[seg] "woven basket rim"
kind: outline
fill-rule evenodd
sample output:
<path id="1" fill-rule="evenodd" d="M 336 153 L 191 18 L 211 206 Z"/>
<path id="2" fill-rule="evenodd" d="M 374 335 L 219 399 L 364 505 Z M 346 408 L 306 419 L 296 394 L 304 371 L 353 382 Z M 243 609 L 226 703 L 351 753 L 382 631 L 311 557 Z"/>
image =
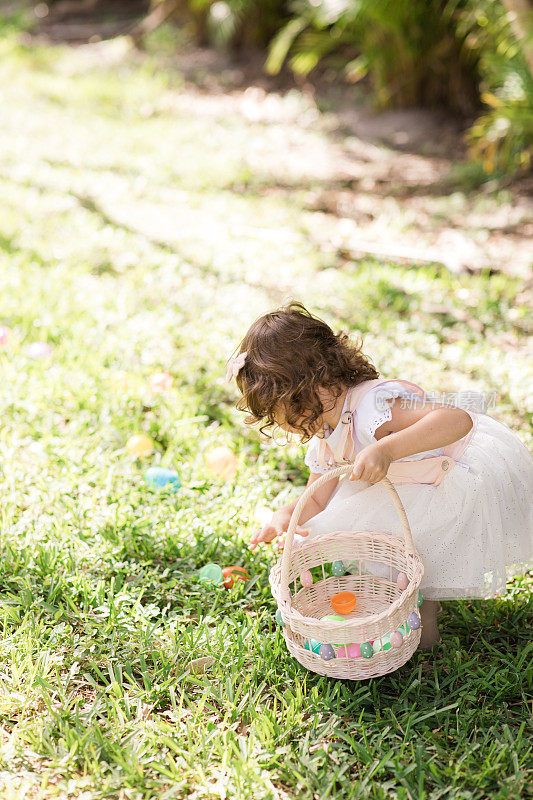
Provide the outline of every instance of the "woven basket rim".
<path id="1" fill-rule="evenodd" d="M 384 620 L 400 607 L 403 603 L 407 603 L 412 595 L 419 590 L 424 571 L 423 563 L 418 552 L 410 553 L 405 553 L 404 540 L 397 536 L 378 531 L 345 531 L 340 532 L 320 534 L 316 536 L 309 542 L 302 542 L 295 548 L 295 552 L 310 548 L 340 535 L 352 537 L 356 534 L 365 534 L 370 538 L 377 534 L 381 538 L 385 538 L 390 546 L 400 549 L 404 558 L 413 562 L 414 574 L 407 587 L 388 607 L 379 613 L 338 621 L 328 620 L 323 622 L 325 629 L 334 631 L 341 628 L 357 628 L 369 623 Z M 293 607 L 292 602 L 296 596 L 289 592 L 289 598 L 282 597 L 281 576 L 282 556 L 270 570 L 269 579 L 272 593 L 283 613 L 285 622 L 297 621 L 301 624 L 316 624 L 322 622 L 315 617 L 306 616 Z M 374 575 L 374 580 L 388 580 Z"/>

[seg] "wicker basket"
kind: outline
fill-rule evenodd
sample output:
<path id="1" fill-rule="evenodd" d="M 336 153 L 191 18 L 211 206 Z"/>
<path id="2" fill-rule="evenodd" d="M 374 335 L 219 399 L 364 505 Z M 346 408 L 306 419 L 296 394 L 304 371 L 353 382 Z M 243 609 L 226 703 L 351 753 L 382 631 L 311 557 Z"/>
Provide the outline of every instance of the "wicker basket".
<path id="1" fill-rule="evenodd" d="M 417 630 L 404 625 L 410 614 L 417 611 L 420 584 L 423 574 L 423 564 L 415 549 L 405 510 L 395 489 L 387 477 L 380 482 L 389 494 L 401 519 L 405 539 L 381 532 L 357 531 L 341 531 L 322 534 L 295 544 L 294 534 L 303 507 L 316 490 L 329 480 L 347 474 L 353 466 L 335 468 L 319 478 L 306 489 L 296 505 L 289 524 L 283 554 L 270 572 L 270 586 L 283 621 L 283 634 L 290 653 L 304 666 L 314 672 L 332 677 L 359 680 L 387 674 L 402 666 L 412 655 L 420 642 L 421 626 Z M 344 591 L 354 592 L 357 599 L 355 609 L 340 621 L 322 620 L 324 616 L 335 614 L 330 602 L 333 595 Z M 348 657 L 346 648 L 338 649 L 343 645 L 377 641 L 371 657 Z M 401 627 L 401 646 L 379 650 L 380 639 Z M 333 645 L 335 657 L 328 661 L 311 649 L 311 642 Z M 332 562 L 354 562 L 352 573 L 336 577 L 331 572 Z M 308 588 L 302 586 L 300 575 L 308 569 L 320 574 Z M 402 572 L 409 578 L 407 588 L 403 590 L 397 586 L 397 575 Z M 378 575 L 368 571 L 367 562 L 379 563 Z"/>

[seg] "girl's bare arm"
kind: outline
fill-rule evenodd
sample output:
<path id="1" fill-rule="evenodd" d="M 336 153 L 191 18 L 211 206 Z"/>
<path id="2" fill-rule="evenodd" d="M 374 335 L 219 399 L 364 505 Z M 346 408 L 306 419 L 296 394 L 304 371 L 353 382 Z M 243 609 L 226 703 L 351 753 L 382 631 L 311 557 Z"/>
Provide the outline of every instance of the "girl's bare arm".
<path id="1" fill-rule="evenodd" d="M 380 447 L 384 448 L 394 461 L 421 452 L 446 446 L 460 439 L 469 432 L 473 424 L 470 415 L 462 409 L 441 404 L 417 402 L 415 408 L 403 408 L 400 399 L 395 399 L 392 405 L 392 419 L 378 428 L 375 433 L 375 438 L 379 440 Z"/>
<path id="2" fill-rule="evenodd" d="M 315 492 L 311 498 L 309 498 L 302 510 L 300 518 L 300 524 L 303 524 L 325 508 L 334 490 L 338 483 L 338 478 L 328 481 L 317 490 Z M 322 475 L 315 473 L 311 473 L 307 485 L 307 487 L 316 481 Z M 295 501 L 294 506 L 297 505 Z"/>
<path id="3" fill-rule="evenodd" d="M 282 535 L 287 529 L 293 512 L 299 498 L 275 511 L 270 522 L 254 534 L 249 545 L 250 549 L 254 549 L 259 542 L 269 542 Z M 329 481 L 319 488 L 313 496 L 308 499 L 303 508 L 296 531 L 299 535 L 306 536 L 308 532 L 302 525 L 318 513 L 323 510 L 339 479 Z M 311 472 L 306 488 L 321 476 Z"/>
<path id="4" fill-rule="evenodd" d="M 391 462 L 423 451 L 436 449 L 452 443 L 466 435 L 472 429 L 472 421 L 470 415 L 462 409 L 441 404 L 417 402 L 415 408 L 402 408 L 401 401 L 397 399 L 391 404 L 392 418 L 377 429 L 374 436 L 378 441 L 364 448 L 360 451 L 355 460 L 353 469 L 349 479 L 368 481 L 374 483 L 382 479 L 387 473 Z"/>

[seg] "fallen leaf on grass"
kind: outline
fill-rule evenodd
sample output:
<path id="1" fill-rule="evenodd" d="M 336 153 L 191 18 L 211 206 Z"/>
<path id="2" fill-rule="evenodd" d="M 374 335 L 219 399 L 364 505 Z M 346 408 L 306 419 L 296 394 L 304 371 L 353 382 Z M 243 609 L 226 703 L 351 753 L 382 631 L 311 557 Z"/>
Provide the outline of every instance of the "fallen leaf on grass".
<path id="1" fill-rule="evenodd" d="M 206 656 L 208 657 L 204 657 L 192 660 L 187 666 L 188 670 L 192 673 L 203 673 L 209 669 L 213 664 L 215 662 L 215 658 L 211 656 Z"/>

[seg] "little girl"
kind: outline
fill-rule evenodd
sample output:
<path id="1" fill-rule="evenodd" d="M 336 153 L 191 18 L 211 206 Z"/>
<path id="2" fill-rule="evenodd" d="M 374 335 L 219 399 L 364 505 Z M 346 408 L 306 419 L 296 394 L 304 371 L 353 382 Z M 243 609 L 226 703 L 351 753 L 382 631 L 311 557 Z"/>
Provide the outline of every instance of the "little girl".
<path id="1" fill-rule="evenodd" d="M 235 377 L 242 396 L 236 407 L 248 413 L 246 424 L 261 423 L 261 433 L 275 425 L 309 443 L 305 462 L 311 469 L 308 485 L 336 466 L 354 463 L 349 479 L 327 481 L 305 505 L 296 533 L 305 537 L 338 530 L 377 530 L 402 536 L 401 523 L 384 487 L 375 484 L 387 475 L 394 484 L 406 510 L 415 543 L 424 564 L 421 646 L 431 646 L 440 639 L 436 619 L 441 599 L 474 597 L 487 598 L 505 591 L 507 573 L 517 574 L 530 568 L 533 549 L 533 457 L 512 429 L 487 415 L 444 402 L 433 402 L 419 386 L 402 379 L 384 380 L 366 355 L 343 333 L 335 334 L 327 324 L 310 314 L 300 303 L 294 303 L 259 318 L 245 335 L 236 358 L 229 361 L 227 378 Z M 252 537 L 250 547 L 273 540 L 286 532 L 296 501 L 275 511 L 270 522 Z M 379 564 L 366 564 L 368 570 L 379 575 Z"/>

